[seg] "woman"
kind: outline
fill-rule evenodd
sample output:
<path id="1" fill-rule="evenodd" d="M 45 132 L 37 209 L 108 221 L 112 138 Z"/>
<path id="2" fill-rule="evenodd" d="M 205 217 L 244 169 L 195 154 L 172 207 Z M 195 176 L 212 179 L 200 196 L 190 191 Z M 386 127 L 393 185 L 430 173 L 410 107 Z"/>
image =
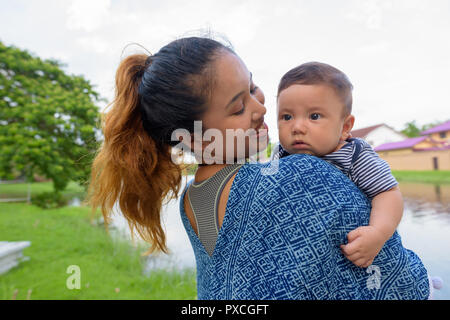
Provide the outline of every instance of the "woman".
<path id="1" fill-rule="evenodd" d="M 417 255 L 403 248 L 397 232 L 387 243 L 369 269 L 357 268 L 342 255 L 339 248 L 349 231 L 369 222 L 370 203 L 343 174 L 323 161 L 309 155 L 294 155 L 281 159 L 270 174 L 273 163 L 246 163 L 242 162 L 265 147 L 268 138 L 264 129 L 264 95 L 254 84 L 246 66 L 232 50 L 211 39 L 193 37 L 172 41 L 153 56 L 132 55 L 122 61 L 116 73 L 116 97 L 103 122 L 104 143 L 93 165 L 90 191 L 93 208 L 100 206 L 107 220 L 116 200 L 130 225 L 151 245 L 151 250 L 166 251 L 165 237 L 160 220 L 162 201 L 170 194 L 178 196 L 181 179 L 181 168 L 172 159 L 172 147 L 183 145 L 195 150 L 200 164 L 194 179 L 189 182 L 181 195 L 180 212 L 196 256 L 198 297 L 204 299 L 427 299 L 429 291 L 426 271 Z M 172 135 L 178 129 L 193 134 L 195 120 L 201 120 L 202 134 L 213 128 L 220 134 L 215 136 L 216 148 L 211 152 L 209 141 L 203 141 L 202 135 Z M 229 129 L 253 132 L 253 136 L 230 136 L 226 134 Z M 254 136 L 264 143 L 255 145 Z"/>

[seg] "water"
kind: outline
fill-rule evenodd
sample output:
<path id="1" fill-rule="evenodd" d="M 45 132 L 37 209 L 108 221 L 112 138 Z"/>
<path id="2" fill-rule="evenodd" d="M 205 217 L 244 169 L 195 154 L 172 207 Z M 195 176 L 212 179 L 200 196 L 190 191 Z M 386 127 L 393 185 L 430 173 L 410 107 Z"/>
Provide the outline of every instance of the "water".
<path id="1" fill-rule="evenodd" d="M 420 257 L 431 276 L 440 276 L 444 281 L 444 286 L 441 290 L 435 291 L 434 299 L 450 299 L 450 185 L 436 185 L 416 183 L 401 183 L 400 188 L 404 197 L 405 208 L 402 220 L 397 230 L 402 238 L 404 247 L 413 250 Z"/>
<path id="2" fill-rule="evenodd" d="M 405 247 L 412 250 L 418 254 L 431 276 L 440 276 L 444 281 L 444 287 L 440 290 L 435 292 L 435 299 L 450 299 L 450 185 L 435 186 L 430 184 L 412 183 L 401 183 L 400 186 L 404 199 L 405 208 L 403 217 L 398 229 Z M 149 257 L 146 267 L 146 273 L 155 268 L 171 269 L 195 268 L 195 260 L 192 248 L 180 218 L 178 200 L 172 200 L 163 209 L 162 213 L 170 254 L 161 254 Z M 129 234 L 125 220 L 120 215 L 116 215 L 112 224 Z M 187 181 L 192 180 L 193 176 L 188 176 Z M 184 179 L 183 188 L 186 182 Z"/>
<path id="3" fill-rule="evenodd" d="M 167 246 L 169 250 L 169 254 L 160 253 L 160 254 L 153 254 L 148 257 L 144 272 L 147 273 L 152 269 L 158 268 L 165 269 L 174 269 L 181 270 L 187 268 L 195 269 L 196 265 L 195 258 L 190 242 L 181 220 L 179 209 L 179 199 L 175 200 L 172 200 L 162 208 L 162 214 L 163 227 L 165 231 Z M 131 235 L 126 220 L 119 214 L 117 208 L 113 218 L 111 225 L 122 231 L 123 235 L 131 240 Z M 187 181 L 191 180 L 194 176 L 188 176 L 186 181 L 186 177 L 183 177 L 183 181 L 180 189 L 182 191 Z"/>

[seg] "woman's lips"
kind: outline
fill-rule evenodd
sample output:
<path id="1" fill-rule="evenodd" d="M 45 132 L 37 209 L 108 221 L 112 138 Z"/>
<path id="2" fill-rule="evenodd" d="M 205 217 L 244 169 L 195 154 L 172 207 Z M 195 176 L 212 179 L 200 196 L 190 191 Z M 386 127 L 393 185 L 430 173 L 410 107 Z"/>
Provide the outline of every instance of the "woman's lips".
<path id="1" fill-rule="evenodd" d="M 268 127 L 266 123 L 264 122 L 260 128 L 257 128 L 257 132 L 256 136 L 259 137 L 268 135 Z"/>

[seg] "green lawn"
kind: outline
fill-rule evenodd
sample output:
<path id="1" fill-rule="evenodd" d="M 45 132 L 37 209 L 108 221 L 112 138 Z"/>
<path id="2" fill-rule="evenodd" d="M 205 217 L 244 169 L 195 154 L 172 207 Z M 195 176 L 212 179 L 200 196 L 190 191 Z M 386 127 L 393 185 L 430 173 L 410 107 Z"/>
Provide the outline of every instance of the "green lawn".
<path id="1" fill-rule="evenodd" d="M 17 267 L 0 276 L 0 299 L 11 299 L 16 292 L 16 299 L 26 299 L 31 289 L 30 299 L 196 299 L 195 270 L 187 270 L 182 272 L 168 271 L 154 271 L 147 277 L 142 274 L 143 259 L 140 254 L 143 248 L 135 250 L 127 240 L 115 240 L 105 232 L 104 227 L 92 225 L 90 221 L 90 209 L 85 207 L 66 207 L 58 209 L 44 210 L 32 205 L 20 204 L 0 203 L 0 241 L 31 241 L 32 245 L 24 250 L 24 255 L 30 257 L 29 261 L 23 262 Z M 65 272 L 70 265 L 79 265 L 81 273 L 81 289 L 68 289 L 66 285 L 67 278 L 71 275 Z M 36 189 L 47 188 L 44 184 Z"/>
<path id="2" fill-rule="evenodd" d="M 392 172 L 396 179 L 400 182 L 404 181 L 405 182 L 417 182 L 437 184 L 450 184 L 450 171 L 392 171 Z"/>

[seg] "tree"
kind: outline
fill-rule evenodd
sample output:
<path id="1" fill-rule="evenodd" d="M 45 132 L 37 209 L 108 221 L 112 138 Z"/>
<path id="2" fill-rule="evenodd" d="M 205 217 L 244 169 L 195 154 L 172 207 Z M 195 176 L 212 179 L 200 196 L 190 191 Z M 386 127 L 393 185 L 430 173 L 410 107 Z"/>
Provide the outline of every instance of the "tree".
<path id="1" fill-rule="evenodd" d="M 426 124 L 419 128 L 417 125 L 415 120 L 408 122 L 405 124 L 405 128 L 400 131 L 407 136 L 411 138 L 413 137 L 417 137 L 421 136 L 421 132 L 436 126 L 442 123 L 443 122 L 437 122 Z"/>
<path id="2" fill-rule="evenodd" d="M 400 132 L 402 133 L 408 137 L 412 138 L 413 137 L 419 137 L 420 135 L 421 130 L 418 127 L 415 120 L 412 121 L 405 124 L 405 128 Z"/>
<path id="3" fill-rule="evenodd" d="M 25 51 L 12 46 L 6 46 L 0 41 L 0 179 L 13 179 L 18 173 L 31 182 L 36 174 L 51 179 L 56 192 L 64 189 L 70 180 L 84 184 L 89 178 L 91 163 L 98 145 L 100 133 L 95 127 L 99 124 L 100 116 L 96 103 L 102 100 L 89 81 L 80 76 L 68 75 L 62 70 L 63 64 L 55 60 L 43 60 Z"/>
<path id="4" fill-rule="evenodd" d="M 268 145 L 266 150 L 266 154 L 267 158 L 271 159 L 270 158 L 273 148 L 273 143 L 271 141 L 270 136 L 269 138 Z"/>

